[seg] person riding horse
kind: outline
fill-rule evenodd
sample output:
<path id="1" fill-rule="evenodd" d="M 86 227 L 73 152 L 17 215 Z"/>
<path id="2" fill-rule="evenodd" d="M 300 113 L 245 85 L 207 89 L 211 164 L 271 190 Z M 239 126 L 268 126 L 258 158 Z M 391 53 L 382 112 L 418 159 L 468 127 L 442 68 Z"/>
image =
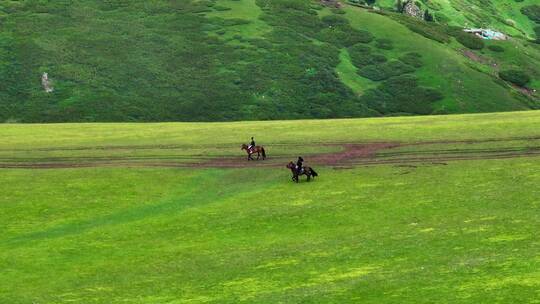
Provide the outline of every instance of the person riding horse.
<path id="1" fill-rule="evenodd" d="M 253 154 L 257 154 L 257 159 L 258 161 L 260 157 L 262 154 L 263 161 L 266 157 L 266 153 L 265 150 L 263 146 L 257 146 L 253 137 L 251 137 L 251 140 L 249 144 L 250 145 L 242 144 L 241 149 L 246 151 L 248 155 L 248 160 L 253 160 L 252 155 Z"/>
<path id="2" fill-rule="evenodd" d="M 311 167 L 307 166 L 303 166 L 304 159 L 302 157 L 298 157 L 296 164 L 292 161 L 289 162 L 286 167 L 291 170 L 293 177 L 292 175 L 292 180 L 297 183 L 299 182 L 299 178 L 302 174 L 307 176 L 307 180 L 308 182 L 313 178 L 317 177 L 318 173 Z"/>
<path id="3" fill-rule="evenodd" d="M 248 149 L 251 153 L 252 151 L 252 150 L 256 145 L 254 139 L 254 137 L 251 137 L 251 141 L 249 145 L 248 144 Z"/>
<path id="4" fill-rule="evenodd" d="M 302 172 L 303 165 L 304 159 L 300 156 L 299 155 L 296 165 L 297 174 L 300 175 Z"/>

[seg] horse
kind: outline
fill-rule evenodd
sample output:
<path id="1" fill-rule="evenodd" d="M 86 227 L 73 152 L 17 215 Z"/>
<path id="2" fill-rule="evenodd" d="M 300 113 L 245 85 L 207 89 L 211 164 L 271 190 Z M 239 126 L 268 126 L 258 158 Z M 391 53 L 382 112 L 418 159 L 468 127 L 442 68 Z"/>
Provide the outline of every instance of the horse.
<path id="1" fill-rule="evenodd" d="M 286 167 L 291 170 L 291 171 L 293 175 L 291 179 L 297 183 L 299 182 L 299 176 L 302 175 L 307 175 L 307 179 L 308 183 L 310 181 L 312 177 L 314 178 L 318 176 L 318 172 L 317 174 L 314 169 L 310 167 L 303 167 L 303 171 L 298 174 L 296 167 L 296 165 L 291 161 Z"/>
<path id="2" fill-rule="evenodd" d="M 257 160 L 259 160 L 262 154 L 263 160 L 266 159 L 266 155 L 264 147 L 260 146 L 256 146 L 251 148 L 252 149 L 248 149 L 248 147 L 246 144 L 242 144 L 241 150 L 246 150 L 248 156 L 247 160 L 254 160 L 251 155 L 257 153 Z"/>

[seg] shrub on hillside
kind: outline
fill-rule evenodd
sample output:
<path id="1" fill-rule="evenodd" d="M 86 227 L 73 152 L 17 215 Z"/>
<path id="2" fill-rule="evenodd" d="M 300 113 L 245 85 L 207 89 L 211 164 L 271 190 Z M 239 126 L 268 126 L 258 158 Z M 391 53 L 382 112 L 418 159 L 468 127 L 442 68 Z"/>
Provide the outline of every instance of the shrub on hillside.
<path id="1" fill-rule="evenodd" d="M 512 83 L 518 86 L 524 87 L 530 81 L 530 77 L 525 72 L 518 70 L 510 69 L 512 70 L 508 70 L 500 71 L 498 76 L 502 79 Z"/>
<path id="2" fill-rule="evenodd" d="M 321 18 L 321 19 L 324 24 L 328 26 L 336 26 L 349 24 L 349 21 L 345 18 L 341 16 L 335 15 L 328 15 Z"/>
<path id="3" fill-rule="evenodd" d="M 361 102 L 366 104 L 368 107 L 386 115 L 393 113 L 431 114 L 433 102 L 442 99 L 443 95 L 439 92 L 433 89 L 418 86 L 416 78 L 412 75 L 402 75 L 397 77 L 393 77 L 383 83 L 375 89 L 368 90 L 360 99 Z"/>
<path id="4" fill-rule="evenodd" d="M 229 19 L 223 19 L 221 20 L 221 24 L 224 26 L 232 26 L 245 25 L 251 23 L 251 21 L 239 18 L 233 18 Z"/>
<path id="5" fill-rule="evenodd" d="M 489 45 L 488 48 L 489 49 L 494 52 L 504 52 L 504 48 L 498 45 Z"/>
<path id="6" fill-rule="evenodd" d="M 369 65 L 361 68 L 358 72 L 359 75 L 365 78 L 367 78 L 374 81 L 379 81 L 387 79 L 391 77 L 392 76 L 392 72 L 387 69 L 386 66 L 382 65 L 383 64 L 378 65 L 372 64 L 374 65 Z"/>
<path id="7" fill-rule="evenodd" d="M 364 44 L 358 43 L 360 44 L 356 44 L 348 48 L 349 52 L 352 53 L 367 54 L 371 53 L 372 50 L 370 46 Z"/>
<path id="8" fill-rule="evenodd" d="M 324 25 L 318 16 L 310 14 L 307 8 L 305 10 L 291 9 L 278 9 L 277 11 L 270 13 L 265 13 L 259 18 L 262 20 L 273 26 L 290 28 L 302 33 L 307 36 L 314 37 Z M 276 1 L 268 4 L 270 7 L 284 1 Z M 286 3 L 292 4 L 290 0 Z"/>
<path id="9" fill-rule="evenodd" d="M 412 18 L 399 14 L 395 14 L 390 16 L 410 29 L 410 30 L 427 38 L 441 43 L 445 43 L 449 41 L 449 37 L 446 31 L 446 26 L 440 25 L 433 23 L 428 23 Z"/>
<path id="10" fill-rule="evenodd" d="M 362 68 L 358 71 L 359 75 L 374 81 L 379 81 L 387 79 L 394 76 L 398 76 L 404 74 L 414 72 L 415 69 L 411 66 L 404 63 L 400 61 L 393 60 L 382 64 L 369 65 Z"/>
<path id="11" fill-rule="evenodd" d="M 213 8 L 217 11 L 225 11 L 232 10 L 230 9 L 232 8 L 223 6 L 217 5 L 213 6 Z"/>
<path id="12" fill-rule="evenodd" d="M 257 47 L 257 48 L 266 49 L 271 49 L 273 48 L 273 44 L 267 40 L 266 39 L 256 38 L 252 38 L 250 39 L 246 39 L 250 44 Z"/>
<path id="13" fill-rule="evenodd" d="M 428 22 L 433 22 L 434 20 L 434 16 L 430 13 L 428 9 L 426 9 L 423 16 L 424 20 Z"/>
<path id="14" fill-rule="evenodd" d="M 535 5 L 530 5 L 522 7 L 521 10 L 520 10 L 522 14 L 526 15 L 529 19 L 533 21 L 533 22 L 540 23 L 540 5 L 534 4 Z"/>
<path id="15" fill-rule="evenodd" d="M 368 46 L 363 44 L 357 44 L 348 48 L 348 51 L 352 62 L 356 67 L 360 68 L 365 66 L 383 63 L 387 61 L 387 59 L 384 55 L 376 53 L 372 53 L 372 49 Z"/>
<path id="16" fill-rule="evenodd" d="M 335 8 L 330 10 L 335 14 L 345 14 L 346 12 L 342 9 Z"/>
<path id="17" fill-rule="evenodd" d="M 437 22 L 445 24 L 449 23 L 452 20 L 444 14 L 440 12 L 436 12 L 435 14 L 435 18 Z"/>
<path id="18" fill-rule="evenodd" d="M 457 33 L 455 37 L 458 42 L 464 46 L 470 49 L 477 50 L 484 48 L 485 44 L 483 40 L 475 35 L 464 32 L 460 31 L 462 32 Z"/>
<path id="19" fill-rule="evenodd" d="M 389 50 L 393 49 L 393 44 L 392 40 L 384 38 L 380 38 L 375 40 L 375 46 L 380 49 Z"/>
<path id="20" fill-rule="evenodd" d="M 354 65 L 359 68 L 364 67 L 370 65 L 375 65 L 384 63 L 388 61 L 388 59 L 382 54 L 377 53 L 373 53 L 366 56 L 356 56 L 352 57 L 351 55 L 351 60 Z"/>
<path id="21" fill-rule="evenodd" d="M 423 3 L 429 8 L 435 11 L 438 11 L 443 9 L 443 5 L 441 3 L 431 0 L 422 0 Z"/>
<path id="22" fill-rule="evenodd" d="M 409 52 L 411 53 L 407 53 L 399 58 L 399 60 L 408 65 L 412 66 L 416 68 L 419 68 L 423 66 L 423 63 L 421 59 L 421 55 L 419 53 L 413 52 Z"/>
<path id="23" fill-rule="evenodd" d="M 350 28 L 349 32 L 351 36 L 351 41 L 357 41 L 354 43 L 350 45 L 353 45 L 357 43 L 370 43 L 374 38 L 372 34 L 368 31 L 362 30 L 356 30 L 351 28 L 353 27 L 348 27 Z"/>
<path id="24" fill-rule="evenodd" d="M 361 30 L 357 30 L 348 25 L 344 25 L 340 26 L 328 27 L 320 31 L 317 37 L 320 40 L 336 45 L 347 47 L 354 45 L 358 43 L 368 43 L 373 40 L 373 36 L 370 32 Z"/>

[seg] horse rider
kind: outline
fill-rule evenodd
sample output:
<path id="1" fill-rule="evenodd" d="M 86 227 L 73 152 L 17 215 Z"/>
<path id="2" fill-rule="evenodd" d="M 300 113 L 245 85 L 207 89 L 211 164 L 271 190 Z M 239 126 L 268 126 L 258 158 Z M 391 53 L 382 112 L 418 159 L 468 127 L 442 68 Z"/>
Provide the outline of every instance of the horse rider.
<path id="1" fill-rule="evenodd" d="M 248 146 L 248 151 L 252 151 L 253 148 L 254 150 L 255 144 L 254 137 L 251 137 L 251 141 L 249 145 Z"/>
<path id="2" fill-rule="evenodd" d="M 302 171 L 304 159 L 300 156 L 299 155 L 296 165 L 297 174 L 300 175 Z"/>

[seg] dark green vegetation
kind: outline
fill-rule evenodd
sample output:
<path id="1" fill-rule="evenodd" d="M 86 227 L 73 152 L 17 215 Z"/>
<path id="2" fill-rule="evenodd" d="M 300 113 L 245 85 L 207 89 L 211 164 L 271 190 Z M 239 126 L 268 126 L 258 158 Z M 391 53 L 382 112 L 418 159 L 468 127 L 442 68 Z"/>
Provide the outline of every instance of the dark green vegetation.
<path id="1" fill-rule="evenodd" d="M 485 45 L 483 40 L 474 35 L 469 34 L 459 30 L 458 33 L 454 32 L 456 39 L 456 40 L 464 46 L 470 49 L 477 50 L 483 49 Z"/>
<path id="2" fill-rule="evenodd" d="M 512 41 L 496 43 L 513 50 L 499 54 L 482 49 L 484 42 L 447 25 L 458 25 L 458 19 L 440 23 L 437 18 L 449 9 L 436 1 L 425 1 L 421 7 L 432 12 L 436 22 L 417 20 L 388 11 L 373 12 L 352 6 L 335 9 L 320 6 L 319 1 L 293 0 L 118 1 L 5 1 L 0 4 L 0 121 L 41 122 L 96 121 L 205 121 L 349 117 L 411 114 L 483 112 L 539 108 L 538 96 L 524 94 L 498 79 L 498 68 L 524 70 L 531 78 L 529 88 L 540 88 L 540 47 L 517 34 Z M 479 62 L 463 57 L 461 45 L 475 50 L 488 60 Z M 46 71 L 53 81 L 54 93 L 44 93 L 39 78 Z M 516 9 L 522 18 L 516 27 L 525 29 L 524 24 L 534 23 Z M 528 24 L 525 32 L 530 36 L 535 32 Z M 374 1 L 374 5 L 385 6 L 386 1 Z M 532 5 L 527 0 L 521 6 Z"/>
<path id="3" fill-rule="evenodd" d="M 521 8 L 521 12 L 525 15 L 531 20 L 537 23 L 540 23 L 540 5 L 534 4 L 536 5 L 533 5 L 525 6 Z"/>
<path id="4" fill-rule="evenodd" d="M 489 44 L 488 49 L 494 52 L 504 52 L 504 48 L 498 45 L 490 45 Z"/>
<path id="5" fill-rule="evenodd" d="M 93 164 L 90 168 L 48 169 L 0 169 L 0 304 L 117 303 L 157 304 L 198 303 L 220 304 L 255 303 L 425 304 L 536 303 L 540 286 L 540 187 L 540 111 L 487 114 L 330 120 L 212 123 L 86 124 L 5 125 L 0 128 L 0 162 Z M 293 184 L 284 165 L 262 167 L 262 162 L 242 168 L 174 168 L 187 158 L 237 156 L 241 165 L 238 144 L 252 134 L 267 147 L 271 157 L 282 157 L 282 162 L 302 154 L 310 166 L 315 153 L 327 152 L 325 143 L 395 142 L 402 146 L 373 152 L 375 160 L 393 160 L 395 164 L 353 165 L 345 170 L 317 164 L 320 177 L 312 183 Z M 440 156 L 458 159 L 433 161 L 429 158 Z M 148 167 L 135 167 L 139 158 Z M 107 165 L 98 165 L 104 158 L 113 161 Z"/>
<path id="6" fill-rule="evenodd" d="M 519 86 L 525 86 L 530 81 L 530 77 L 525 73 L 523 71 L 515 70 L 505 70 L 500 72 L 499 73 L 500 77 L 503 79 Z"/>

